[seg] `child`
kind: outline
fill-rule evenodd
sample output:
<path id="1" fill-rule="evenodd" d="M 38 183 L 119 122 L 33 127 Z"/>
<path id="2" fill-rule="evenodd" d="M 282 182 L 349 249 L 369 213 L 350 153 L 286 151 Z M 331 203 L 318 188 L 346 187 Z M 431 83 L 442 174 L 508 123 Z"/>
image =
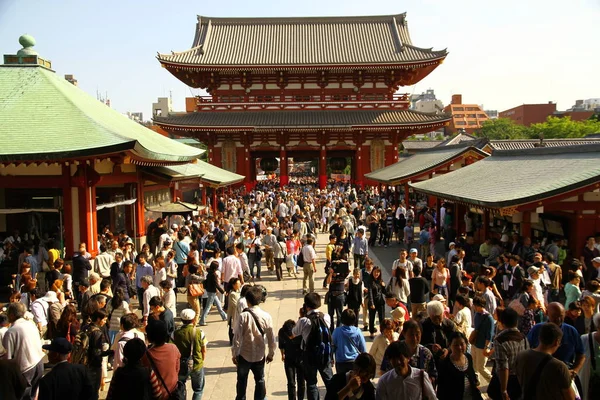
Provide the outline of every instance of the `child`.
<path id="1" fill-rule="evenodd" d="M 528 303 L 523 315 L 519 320 L 518 328 L 523 335 L 527 335 L 532 328 L 536 324 L 535 318 L 537 311 L 539 308 L 539 304 L 537 300 L 532 296 L 526 298 Z"/>
<path id="2" fill-rule="evenodd" d="M 358 319 L 360 307 L 362 303 L 363 298 L 364 286 L 362 281 L 360 277 L 362 271 L 358 268 L 354 268 L 352 278 L 348 280 L 346 284 L 347 296 L 347 305 L 349 309 L 353 310 L 356 316 L 355 322 L 355 326 L 358 326 Z"/>
<path id="3" fill-rule="evenodd" d="M 474 290 L 474 285 L 472 281 L 472 277 L 468 274 L 466 274 L 461 277 L 461 288 L 464 288 L 465 294 L 467 294 L 469 298 L 473 298 L 475 293 Z"/>
<path id="4" fill-rule="evenodd" d="M 294 337 L 292 331 L 296 323 L 292 320 L 287 320 L 279 331 L 278 336 L 279 347 L 284 364 L 287 380 L 288 398 L 292 399 L 296 398 L 296 393 L 298 399 L 304 399 L 305 389 L 305 382 L 303 370 L 301 364 L 302 352 L 301 348 L 302 336 Z"/>
<path id="5" fill-rule="evenodd" d="M 326 257 L 325 270 L 325 277 L 323 281 L 323 288 L 327 288 L 328 286 L 326 280 L 327 282 L 327 277 L 329 274 L 329 270 L 331 267 L 332 258 L 337 238 L 336 235 L 332 234 L 329 237 L 329 242 L 326 247 L 325 253 Z"/>
<path id="6" fill-rule="evenodd" d="M 404 229 L 404 240 L 408 247 L 409 246 L 413 243 L 414 237 L 414 229 L 412 220 L 407 220 L 407 223 Z"/>

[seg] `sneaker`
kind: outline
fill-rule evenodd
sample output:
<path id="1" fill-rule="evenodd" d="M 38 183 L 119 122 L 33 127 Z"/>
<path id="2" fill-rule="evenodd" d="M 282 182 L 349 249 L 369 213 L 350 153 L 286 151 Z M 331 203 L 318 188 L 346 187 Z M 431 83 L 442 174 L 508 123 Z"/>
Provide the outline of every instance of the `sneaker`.
<path id="1" fill-rule="evenodd" d="M 203 322 L 199 323 L 199 326 L 207 326 L 207 324 L 205 323 L 201 323 Z"/>
<path id="2" fill-rule="evenodd" d="M 364 325 L 362 329 L 362 331 L 368 331 L 368 326 L 366 325 Z"/>

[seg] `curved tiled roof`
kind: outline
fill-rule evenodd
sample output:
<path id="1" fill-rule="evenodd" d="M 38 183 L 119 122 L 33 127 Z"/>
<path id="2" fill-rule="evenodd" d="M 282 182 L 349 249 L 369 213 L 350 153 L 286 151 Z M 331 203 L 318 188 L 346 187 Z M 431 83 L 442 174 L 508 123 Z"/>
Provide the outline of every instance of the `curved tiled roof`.
<path id="1" fill-rule="evenodd" d="M 492 208 L 512 207 L 548 198 L 600 182 L 600 145 L 591 145 L 545 148 L 538 148 L 526 150 L 495 151 L 492 156 L 460 169 L 422 182 L 411 184 L 417 191 L 445 199 Z"/>
<path id="2" fill-rule="evenodd" d="M 237 18 L 217 18 L 198 16 L 196 34 L 192 48 L 186 51 L 158 55 L 159 61 L 171 64 L 203 66 L 267 66 L 399 64 L 432 61 L 444 58 L 447 54 L 446 50 L 435 51 L 414 46 L 409 34 L 405 14 L 381 16 L 349 17 Z"/>
<path id="3" fill-rule="evenodd" d="M 489 142 L 494 150 L 510 150 L 531 149 L 539 147 L 559 147 L 570 146 L 587 145 L 600 144 L 600 138 L 572 138 L 550 139 L 543 139 L 543 146 L 540 146 L 540 139 L 521 139 L 499 140 L 492 140 Z"/>
<path id="4" fill-rule="evenodd" d="M 0 161 L 44 161 L 114 154 L 125 152 L 147 163 L 160 162 L 171 162 L 180 163 L 192 161 L 201 154 L 202 150 L 182 144 L 156 133 L 105 105 L 50 70 L 36 66 L 11 66 L 0 67 Z"/>
<path id="5" fill-rule="evenodd" d="M 172 114 L 166 117 L 155 117 L 154 122 L 160 125 L 176 127 L 197 128 L 214 128 L 239 127 L 264 128 L 268 129 L 277 128 L 289 129 L 296 128 L 309 128 L 338 127 L 349 128 L 353 126 L 408 126 L 424 124 L 439 124 L 449 121 L 450 117 L 446 115 L 423 113 L 410 110 L 371 110 L 309 110 L 287 111 L 268 110 L 258 111 L 204 112 L 196 112 L 181 114 Z"/>

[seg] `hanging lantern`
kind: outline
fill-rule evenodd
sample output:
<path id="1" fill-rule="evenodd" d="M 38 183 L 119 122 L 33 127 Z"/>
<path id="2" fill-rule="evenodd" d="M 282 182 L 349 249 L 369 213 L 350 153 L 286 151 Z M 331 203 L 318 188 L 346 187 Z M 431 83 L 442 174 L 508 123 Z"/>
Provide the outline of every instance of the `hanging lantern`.
<path id="1" fill-rule="evenodd" d="M 262 158 L 260 162 L 260 168 L 267 173 L 272 172 L 273 172 L 277 169 L 279 165 L 277 159 L 272 157 L 267 157 L 269 158 Z"/>
<path id="2" fill-rule="evenodd" d="M 334 172 L 343 172 L 347 165 L 347 161 L 346 158 L 342 157 L 333 157 L 335 158 L 331 158 L 329 162 L 331 170 Z"/>

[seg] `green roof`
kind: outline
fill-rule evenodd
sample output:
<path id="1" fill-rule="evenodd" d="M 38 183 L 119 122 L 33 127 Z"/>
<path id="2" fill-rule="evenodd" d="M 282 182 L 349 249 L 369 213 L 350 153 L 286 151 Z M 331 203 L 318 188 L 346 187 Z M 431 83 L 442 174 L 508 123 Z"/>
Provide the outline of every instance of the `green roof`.
<path id="1" fill-rule="evenodd" d="M 464 143 L 458 145 L 448 146 L 431 149 L 417 153 L 408 157 L 403 157 L 396 163 L 365 175 L 366 178 L 391 185 L 396 185 L 421 175 L 433 172 L 434 169 L 470 151 L 475 152 L 484 156 L 489 155 L 475 146 L 468 146 Z"/>
<path id="2" fill-rule="evenodd" d="M 446 50 L 435 51 L 430 48 L 421 48 L 413 45 L 408 29 L 405 14 L 393 15 L 349 17 L 302 17 L 280 18 L 219 18 L 199 16 L 194 41 L 190 50 L 157 55 L 160 61 L 169 64 L 211 68 L 221 66 L 314 66 L 398 64 L 428 62 L 445 58 L 447 54 Z"/>
<path id="3" fill-rule="evenodd" d="M 548 198 L 600 182 L 600 145 L 584 145 L 567 147 L 539 148 L 526 150 L 494 151 L 493 155 L 466 167 L 422 182 L 410 184 L 417 191 L 444 199 L 492 208 L 512 207 Z"/>
<path id="4" fill-rule="evenodd" d="M 217 186 L 225 186 L 241 182 L 245 177 L 242 175 L 237 174 L 215 166 L 201 160 L 197 160 L 194 164 L 177 165 L 151 168 L 149 172 L 168 177 L 168 178 L 175 180 L 184 180 L 198 178 L 210 184 Z"/>
<path id="5" fill-rule="evenodd" d="M 182 144 L 161 135 L 133 121 L 97 100 L 48 69 L 31 65 L 5 65 L 0 68 L 0 161 L 49 161 L 82 157 L 99 156 L 125 152 L 137 160 L 148 164 L 170 162 L 181 163 L 196 159 L 202 152 L 198 149 Z"/>

